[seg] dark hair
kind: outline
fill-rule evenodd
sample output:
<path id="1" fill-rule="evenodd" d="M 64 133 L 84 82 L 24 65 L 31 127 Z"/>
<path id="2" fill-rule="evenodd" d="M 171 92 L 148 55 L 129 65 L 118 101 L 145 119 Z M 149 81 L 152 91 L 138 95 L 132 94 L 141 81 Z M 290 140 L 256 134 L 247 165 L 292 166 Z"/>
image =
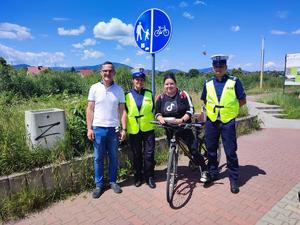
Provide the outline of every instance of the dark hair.
<path id="1" fill-rule="evenodd" d="M 174 74 L 172 73 L 168 73 L 170 74 L 166 74 L 164 77 L 163 81 L 165 84 L 166 79 L 172 79 L 175 83 L 176 85 L 176 79 Z"/>
<path id="2" fill-rule="evenodd" d="M 101 64 L 101 70 L 103 66 L 106 65 L 112 65 L 112 68 L 115 70 L 113 63 L 109 61 L 105 61 L 105 62 Z"/>

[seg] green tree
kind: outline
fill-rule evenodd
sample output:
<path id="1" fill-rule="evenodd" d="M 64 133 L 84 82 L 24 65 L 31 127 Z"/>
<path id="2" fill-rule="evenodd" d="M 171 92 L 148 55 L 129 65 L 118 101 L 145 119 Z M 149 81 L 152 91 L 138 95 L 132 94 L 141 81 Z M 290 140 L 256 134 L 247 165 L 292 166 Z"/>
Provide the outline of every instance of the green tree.
<path id="1" fill-rule="evenodd" d="M 196 77 L 200 74 L 198 69 L 190 69 L 188 72 L 189 77 Z"/>
<path id="2" fill-rule="evenodd" d="M 71 73 L 75 73 L 76 71 L 77 70 L 73 67 L 72 66 L 70 71 Z"/>
<path id="3" fill-rule="evenodd" d="M 235 69 L 235 67 L 232 71 L 232 76 L 239 77 L 243 76 L 244 74 L 241 68 Z"/>

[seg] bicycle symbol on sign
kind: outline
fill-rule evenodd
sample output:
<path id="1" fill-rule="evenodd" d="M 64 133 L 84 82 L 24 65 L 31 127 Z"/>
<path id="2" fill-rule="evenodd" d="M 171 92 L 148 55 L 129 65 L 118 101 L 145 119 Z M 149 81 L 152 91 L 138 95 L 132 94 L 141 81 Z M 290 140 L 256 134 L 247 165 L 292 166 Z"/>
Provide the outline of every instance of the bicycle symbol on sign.
<path id="1" fill-rule="evenodd" d="M 165 25 L 163 26 L 158 26 L 158 29 L 154 31 L 155 38 L 156 37 L 157 37 L 161 35 L 163 35 L 167 37 L 168 35 L 169 37 L 169 33 L 170 33 L 168 29 L 167 29 Z"/>

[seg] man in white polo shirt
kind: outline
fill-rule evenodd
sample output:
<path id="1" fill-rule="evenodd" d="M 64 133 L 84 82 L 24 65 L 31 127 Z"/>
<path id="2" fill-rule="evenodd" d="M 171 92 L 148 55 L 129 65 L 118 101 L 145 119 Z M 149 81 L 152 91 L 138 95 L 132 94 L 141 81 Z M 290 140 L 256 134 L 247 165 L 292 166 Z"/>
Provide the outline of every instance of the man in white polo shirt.
<path id="1" fill-rule="evenodd" d="M 87 134 L 88 138 L 93 141 L 94 147 L 94 161 L 95 181 L 96 187 L 93 192 L 93 198 L 99 198 L 103 192 L 104 186 L 103 176 L 104 172 L 104 156 L 107 152 L 109 159 L 109 180 L 110 186 L 114 191 L 116 193 L 120 193 L 123 191 L 116 182 L 117 177 L 118 159 L 117 151 L 118 147 L 118 138 L 122 141 L 126 138 L 126 122 L 125 99 L 123 89 L 114 82 L 113 79 L 115 74 L 115 70 L 113 64 L 107 61 L 101 65 L 101 81 L 91 86 L 88 98 L 88 105 L 86 110 Z M 117 133 L 117 128 L 120 124 L 120 117 L 122 126 L 120 133 Z"/>

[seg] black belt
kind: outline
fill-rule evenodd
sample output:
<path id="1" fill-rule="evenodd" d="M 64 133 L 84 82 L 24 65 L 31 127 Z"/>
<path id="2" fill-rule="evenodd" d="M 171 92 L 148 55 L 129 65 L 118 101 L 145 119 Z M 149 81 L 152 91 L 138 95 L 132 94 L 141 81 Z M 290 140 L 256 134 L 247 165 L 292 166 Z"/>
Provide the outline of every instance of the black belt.
<path id="1" fill-rule="evenodd" d="M 135 116 L 136 121 L 138 124 L 138 119 L 144 116 L 145 115 L 138 115 L 140 116 Z"/>
<path id="2" fill-rule="evenodd" d="M 222 109 L 220 108 L 224 108 L 224 106 L 216 105 L 215 105 L 213 111 L 215 114 L 215 109 L 217 108 Z"/>

